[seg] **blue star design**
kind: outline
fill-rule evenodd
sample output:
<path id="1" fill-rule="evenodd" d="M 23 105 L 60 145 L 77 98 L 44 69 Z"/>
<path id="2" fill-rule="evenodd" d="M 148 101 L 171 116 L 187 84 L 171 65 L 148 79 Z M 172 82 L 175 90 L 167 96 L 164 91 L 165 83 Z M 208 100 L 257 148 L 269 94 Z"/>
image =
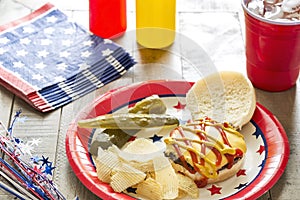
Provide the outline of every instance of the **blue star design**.
<path id="1" fill-rule="evenodd" d="M 163 136 L 159 136 L 155 134 L 155 135 L 149 138 L 152 139 L 153 143 L 159 141 L 160 141 Z"/>
<path id="2" fill-rule="evenodd" d="M 35 156 L 30 159 L 34 162 L 32 163 L 38 164 L 38 163 L 41 159 L 37 156 Z"/>
<path id="3" fill-rule="evenodd" d="M 52 167 L 52 163 L 50 162 L 51 163 L 47 164 L 43 172 L 44 173 L 51 175 L 52 175 L 52 171 L 56 168 L 54 167 Z"/>
<path id="4" fill-rule="evenodd" d="M 260 135 L 261 137 L 261 133 L 258 131 L 256 131 L 256 132 L 251 135 L 254 135 L 256 138 L 257 140 Z"/>
<path id="5" fill-rule="evenodd" d="M 246 183 L 240 183 L 237 187 L 233 188 L 238 190 L 245 187 L 247 185 L 247 181 Z"/>
<path id="6" fill-rule="evenodd" d="M 19 117 L 22 112 L 21 108 L 20 110 L 16 111 L 15 117 Z"/>
<path id="7" fill-rule="evenodd" d="M 46 165 L 47 166 L 49 162 L 50 164 L 49 160 L 48 162 L 49 157 L 45 158 L 43 155 L 41 160 L 42 162 L 42 166 Z M 53 163 L 51 163 L 51 164 L 52 164 Z"/>
<path id="8" fill-rule="evenodd" d="M 15 142 L 18 144 L 22 141 L 18 138 L 14 138 Z"/>
<path id="9" fill-rule="evenodd" d="M 130 187 L 125 190 L 129 193 L 133 193 L 136 194 L 136 192 L 137 188 Z"/>

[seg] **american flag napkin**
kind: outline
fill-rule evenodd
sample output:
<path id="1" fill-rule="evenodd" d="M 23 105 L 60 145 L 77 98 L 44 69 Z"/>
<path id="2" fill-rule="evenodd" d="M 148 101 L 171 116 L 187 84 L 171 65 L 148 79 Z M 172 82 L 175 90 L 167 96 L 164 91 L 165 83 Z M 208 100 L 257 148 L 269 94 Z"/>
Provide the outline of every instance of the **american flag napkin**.
<path id="1" fill-rule="evenodd" d="M 43 112 L 50 111 L 65 105 L 90 92 L 95 90 L 120 77 L 131 67 L 136 63 L 129 54 L 124 49 L 108 39 L 103 39 L 90 33 L 76 23 L 69 20 L 65 14 L 50 4 L 47 4 L 29 15 L 21 19 L 2 26 L 0 26 L 0 84 L 7 88 L 37 109 Z"/>

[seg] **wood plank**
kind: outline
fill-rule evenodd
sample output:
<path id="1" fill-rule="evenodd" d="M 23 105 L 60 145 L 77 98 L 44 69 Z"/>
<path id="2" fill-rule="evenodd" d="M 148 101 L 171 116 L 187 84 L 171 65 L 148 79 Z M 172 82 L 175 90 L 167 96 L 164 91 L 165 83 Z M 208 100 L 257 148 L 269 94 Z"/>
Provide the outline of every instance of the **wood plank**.
<path id="1" fill-rule="evenodd" d="M 238 71 L 245 74 L 245 53 L 240 24 L 238 18 L 237 13 L 227 12 L 202 12 L 200 13 L 183 13 L 179 15 L 180 19 L 180 25 L 179 29 L 180 33 L 188 37 L 196 43 L 205 50 L 212 60 L 214 64 L 218 70 L 229 70 Z"/>

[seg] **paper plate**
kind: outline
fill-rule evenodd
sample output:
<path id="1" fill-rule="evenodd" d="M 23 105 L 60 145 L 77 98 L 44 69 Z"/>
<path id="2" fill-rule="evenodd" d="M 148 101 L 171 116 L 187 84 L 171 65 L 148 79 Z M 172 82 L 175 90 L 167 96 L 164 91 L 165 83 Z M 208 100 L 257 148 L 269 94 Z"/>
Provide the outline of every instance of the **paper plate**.
<path id="1" fill-rule="evenodd" d="M 69 127 L 66 139 L 66 151 L 69 162 L 75 174 L 84 185 L 95 194 L 103 199 L 135 199 L 133 194 L 115 193 L 109 185 L 98 180 L 95 168 L 88 149 L 93 137 L 93 130 L 80 128 L 77 127 L 77 121 L 81 119 L 91 118 L 100 115 L 119 111 L 151 95 L 156 94 L 160 96 L 167 106 L 168 112 L 177 116 L 181 119 L 186 117 L 185 100 L 185 95 L 194 83 L 182 81 L 171 81 L 159 80 L 138 83 L 113 90 L 99 97 L 90 105 L 83 109 Z M 285 132 L 282 126 L 273 114 L 261 105 L 257 104 L 255 112 L 251 122 L 247 125 L 245 129 L 249 129 L 245 135 L 245 139 L 247 144 L 247 151 L 244 164 L 240 171 L 236 175 L 225 181 L 207 186 L 200 189 L 200 199 L 255 199 L 265 193 L 273 186 L 283 173 L 288 161 L 289 153 L 289 143 Z M 249 130 L 255 130 L 250 133 Z"/>

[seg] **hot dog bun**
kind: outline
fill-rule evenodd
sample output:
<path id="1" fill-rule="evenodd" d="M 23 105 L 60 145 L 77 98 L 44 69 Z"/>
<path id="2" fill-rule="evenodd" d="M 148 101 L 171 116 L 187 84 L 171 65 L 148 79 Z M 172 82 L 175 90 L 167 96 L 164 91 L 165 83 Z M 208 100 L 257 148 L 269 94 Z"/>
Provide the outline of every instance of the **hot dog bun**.
<path id="1" fill-rule="evenodd" d="M 224 71 L 222 72 L 214 73 L 196 82 L 191 88 L 188 92 L 186 98 L 187 103 L 187 107 L 191 112 L 194 119 L 201 118 L 207 116 L 217 121 L 222 122 L 230 122 L 235 128 L 240 128 L 244 125 L 249 122 L 253 115 L 254 111 L 256 107 L 256 101 L 255 92 L 252 84 L 247 77 L 240 73 L 231 71 Z"/>

